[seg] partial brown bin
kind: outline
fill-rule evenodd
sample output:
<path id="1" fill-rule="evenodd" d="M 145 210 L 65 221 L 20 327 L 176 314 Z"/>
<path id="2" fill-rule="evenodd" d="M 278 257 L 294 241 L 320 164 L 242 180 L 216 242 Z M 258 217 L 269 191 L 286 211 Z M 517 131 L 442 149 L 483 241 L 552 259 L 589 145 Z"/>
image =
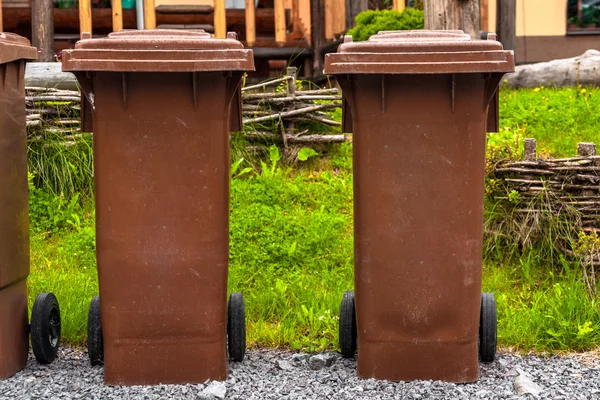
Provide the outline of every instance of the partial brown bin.
<path id="1" fill-rule="evenodd" d="M 30 332 L 35 357 L 42 363 L 51 363 L 56 356 L 60 339 L 60 313 L 55 296 L 50 293 L 42 293 L 37 296 L 32 312 L 31 326 L 28 322 L 27 288 L 26 281 L 30 271 L 28 181 L 25 93 L 24 73 L 26 61 L 37 59 L 37 51 L 26 38 L 10 33 L 0 33 L 0 379 L 8 378 L 25 367 L 28 354 Z"/>
<path id="2" fill-rule="evenodd" d="M 495 301 L 491 293 L 481 293 L 482 246 L 485 155 L 488 108 L 503 74 L 514 70 L 513 52 L 505 50 L 491 33 L 486 41 L 472 39 L 461 31 L 405 31 L 380 33 L 363 42 L 353 43 L 348 36 L 336 53 L 325 55 L 325 73 L 335 76 L 343 91 L 345 110 L 344 123 L 353 131 L 355 247 L 355 292 L 345 292 L 340 311 L 340 347 L 344 356 L 353 358 L 358 347 L 358 377 L 405 381 L 420 379 L 471 383 L 479 378 L 478 360 L 493 361 L 496 348 L 496 316 Z"/>
<path id="3" fill-rule="evenodd" d="M 63 70 L 74 72 L 93 109 L 97 253 L 100 296 L 92 299 L 88 319 L 88 349 L 92 364 L 104 363 L 104 382 L 113 385 L 143 385 L 175 383 L 201 383 L 208 379 L 224 380 L 227 373 L 227 350 L 234 361 L 242 361 L 245 350 L 244 302 L 240 293 L 233 293 L 227 302 L 229 192 L 230 162 L 229 125 L 241 126 L 240 84 L 243 73 L 254 69 L 253 54 L 230 34 L 227 39 L 215 39 L 202 31 L 146 30 L 111 33 L 107 38 L 80 40 L 73 50 L 63 51 Z"/>

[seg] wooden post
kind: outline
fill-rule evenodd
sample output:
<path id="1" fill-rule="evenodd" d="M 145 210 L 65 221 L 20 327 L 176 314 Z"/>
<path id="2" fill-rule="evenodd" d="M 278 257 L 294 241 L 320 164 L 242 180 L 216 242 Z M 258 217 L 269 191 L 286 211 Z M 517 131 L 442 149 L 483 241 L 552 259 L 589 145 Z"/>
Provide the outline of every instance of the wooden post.
<path id="1" fill-rule="evenodd" d="M 334 37 L 337 35 L 343 34 L 345 31 L 346 0 L 334 0 L 334 9 L 332 25 L 333 25 L 333 33 Z"/>
<path id="2" fill-rule="evenodd" d="M 253 47 L 256 41 L 256 30 L 255 25 L 256 27 L 255 12 L 255 0 L 246 0 L 245 2 L 246 6 L 245 11 L 246 35 L 246 42 L 248 47 Z"/>
<path id="3" fill-rule="evenodd" d="M 281 47 L 285 44 L 286 40 L 286 26 L 285 9 L 284 0 L 274 0 L 275 26 L 275 39 L 278 46 Z"/>
<path id="4" fill-rule="evenodd" d="M 53 6 L 53 0 L 35 0 L 32 5 L 31 13 L 32 12 L 31 20 L 32 30 L 32 45 L 38 49 L 38 61 L 43 62 L 49 62 L 54 61 L 54 52 L 53 48 L 54 42 L 54 29 Z"/>
<path id="5" fill-rule="evenodd" d="M 489 0 L 481 0 L 480 2 L 481 14 L 481 30 L 485 32 L 489 31 Z"/>
<path id="6" fill-rule="evenodd" d="M 334 38 L 333 27 L 333 6 L 332 4 L 333 0 L 324 0 L 325 2 L 325 39 L 327 40 L 331 40 Z"/>
<path id="7" fill-rule="evenodd" d="M 368 0 L 346 0 L 346 30 L 352 29 L 355 25 L 355 18 L 359 13 L 368 9 Z"/>
<path id="8" fill-rule="evenodd" d="M 117 32 L 123 29 L 122 5 L 122 0 L 111 0 L 112 12 L 112 22 L 113 32 Z"/>
<path id="9" fill-rule="evenodd" d="M 91 0 L 79 0 L 79 9 L 80 31 L 80 37 L 83 38 L 84 34 L 87 33 L 92 34 L 92 17 Z"/>
<path id="10" fill-rule="evenodd" d="M 2 5 L 2 0 L 0 0 L 0 32 L 3 32 L 3 22 Z"/>
<path id="11" fill-rule="evenodd" d="M 144 29 L 156 29 L 155 0 L 144 0 Z"/>
<path id="12" fill-rule="evenodd" d="M 310 0 L 311 10 L 311 45 L 313 52 L 313 62 L 311 76 L 315 78 L 323 74 L 323 57 L 322 50 L 324 42 L 325 42 L 324 37 L 325 15 L 324 10 L 324 0 Z"/>
<path id="13" fill-rule="evenodd" d="M 405 0 L 393 0 L 393 10 L 395 10 L 401 12 L 405 9 Z"/>
<path id="14" fill-rule="evenodd" d="M 496 32 L 497 32 L 499 39 L 505 50 L 516 50 L 516 0 L 497 0 Z M 516 59 L 516 53 L 515 55 L 515 61 Z"/>
<path id="15" fill-rule="evenodd" d="M 227 28 L 226 23 L 226 15 L 225 0 L 214 0 L 214 29 L 215 37 L 220 38 L 226 38 L 226 32 Z"/>
<path id="16" fill-rule="evenodd" d="M 474 39 L 480 39 L 480 25 L 479 0 L 424 0 L 425 14 L 425 29 L 442 30 L 452 30 L 459 29 L 467 33 Z"/>

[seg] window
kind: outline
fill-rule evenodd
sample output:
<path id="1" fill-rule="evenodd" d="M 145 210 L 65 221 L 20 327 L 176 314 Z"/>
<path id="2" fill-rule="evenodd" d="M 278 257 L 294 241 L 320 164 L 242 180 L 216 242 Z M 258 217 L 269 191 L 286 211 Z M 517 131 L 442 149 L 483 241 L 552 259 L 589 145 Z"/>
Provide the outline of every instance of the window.
<path id="1" fill-rule="evenodd" d="M 567 16 L 568 22 L 567 26 L 570 33 L 600 33 L 600 0 L 568 0 L 568 7 Z"/>

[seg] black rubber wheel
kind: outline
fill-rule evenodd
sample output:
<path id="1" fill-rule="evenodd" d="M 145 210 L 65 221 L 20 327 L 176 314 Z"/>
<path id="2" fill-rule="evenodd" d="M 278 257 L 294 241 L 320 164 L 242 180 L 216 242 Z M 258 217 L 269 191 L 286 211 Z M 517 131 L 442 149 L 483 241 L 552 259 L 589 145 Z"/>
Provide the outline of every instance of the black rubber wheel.
<path id="1" fill-rule="evenodd" d="M 495 299 L 493 293 L 482 293 L 479 335 L 479 352 L 480 360 L 486 363 L 493 362 L 495 358 L 497 341 L 497 316 Z"/>
<path id="2" fill-rule="evenodd" d="M 357 331 L 355 307 L 354 292 L 352 291 L 346 291 L 343 296 L 340 308 L 339 331 L 339 342 L 341 353 L 344 358 L 353 358 L 357 349 Z"/>
<path id="3" fill-rule="evenodd" d="M 30 333 L 33 353 L 38 362 L 42 364 L 48 364 L 53 362 L 57 355 L 60 344 L 61 332 L 61 321 L 59 304 L 54 294 L 50 293 L 40 293 L 35 300 L 32 310 L 30 329 Z"/>
<path id="4" fill-rule="evenodd" d="M 228 353 L 231 359 L 236 362 L 240 362 L 244 359 L 246 348 L 245 308 L 245 304 L 242 294 L 237 292 L 231 294 L 228 304 L 227 321 Z"/>
<path id="5" fill-rule="evenodd" d="M 94 296 L 91 302 L 88 313 L 88 323 L 87 327 L 88 335 L 87 343 L 88 347 L 88 353 L 90 360 L 92 366 L 103 364 L 104 360 L 103 341 L 100 307 L 100 300 L 99 296 Z"/>

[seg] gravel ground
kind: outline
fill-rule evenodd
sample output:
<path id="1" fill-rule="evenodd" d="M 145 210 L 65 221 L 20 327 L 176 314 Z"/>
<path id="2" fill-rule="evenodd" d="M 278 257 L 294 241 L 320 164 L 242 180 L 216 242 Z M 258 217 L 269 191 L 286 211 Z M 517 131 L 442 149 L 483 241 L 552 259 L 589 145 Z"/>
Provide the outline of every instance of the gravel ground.
<path id="1" fill-rule="evenodd" d="M 384 381 L 356 379 L 356 361 L 345 360 L 336 353 L 324 353 L 313 355 L 297 354 L 275 350 L 251 350 L 243 364 L 231 364 L 229 377 L 226 382 L 208 382 L 203 385 L 174 385 L 123 387 L 110 387 L 103 384 L 103 371 L 101 367 L 90 367 L 85 351 L 67 348 L 61 350 L 60 358 L 49 366 L 42 366 L 36 363 L 31 355 L 27 369 L 0 383 L 0 399 L 193 399 L 197 400 L 240 399 L 414 399 L 525 399 L 533 398 L 550 399 L 600 399 L 600 358 L 551 357 L 546 359 L 535 356 L 520 357 L 510 354 L 500 354 L 495 362 L 481 367 L 481 380 L 475 384 L 455 384 L 427 381 L 393 383 Z"/>

